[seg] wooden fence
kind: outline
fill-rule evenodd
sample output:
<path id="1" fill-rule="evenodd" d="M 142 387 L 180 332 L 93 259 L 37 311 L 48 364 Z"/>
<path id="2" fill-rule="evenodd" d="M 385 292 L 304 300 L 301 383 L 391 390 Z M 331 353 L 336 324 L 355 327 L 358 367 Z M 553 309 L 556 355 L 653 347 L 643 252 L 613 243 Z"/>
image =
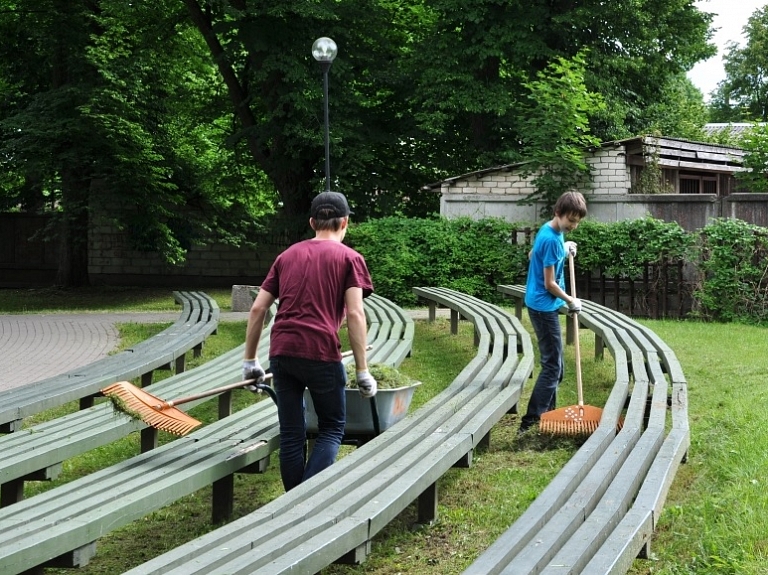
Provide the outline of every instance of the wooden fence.
<path id="1" fill-rule="evenodd" d="M 577 267 L 577 295 L 634 318 L 649 318 L 653 319 L 672 318 L 682 318 L 692 312 L 694 284 L 687 276 L 685 262 L 681 260 L 645 266 L 642 279 L 609 278 L 600 270 L 580 274 Z"/>

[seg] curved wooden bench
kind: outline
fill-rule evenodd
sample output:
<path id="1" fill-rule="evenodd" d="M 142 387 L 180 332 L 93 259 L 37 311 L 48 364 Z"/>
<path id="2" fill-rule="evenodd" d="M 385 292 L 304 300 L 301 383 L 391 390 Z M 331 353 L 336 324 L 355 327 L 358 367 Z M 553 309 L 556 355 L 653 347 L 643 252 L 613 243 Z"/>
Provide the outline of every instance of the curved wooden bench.
<path id="1" fill-rule="evenodd" d="M 183 306 L 178 320 L 170 327 L 128 349 L 65 373 L 20 387 L 0 392 L 0 432 L 14 432 L 20 430 L 24 418 L 51 408 L 58 407 L 74 400 L 80 400 L 81 408 L 91 407 L 101 388 L 117 380 L 129 380 L 140 377 L 143 385 L 151 384 L 153 370 L 175 368 L 176 373 L 184 372 L 186 353 L 191 350 L 199 356 L 205 339 L 216 332 L 219 319 L 219 306 L 214 300 L 202 292 L 174 292 L 175 301 Z"/>
<path id="2" fill-rule="evenodd" d="M 110 467 L 0 510 L 0 562 L 3 574 L 13 575 L 44 565 L 82 566 L 92 557 L 98 537 L 166 505 L 207 485 L 213 485 L 213 506 L 214 522 L 227 518 L 232 509 L 233 474 L 265 471 L 271 452 L 278 448 L 279 436 L 276 408 L 271 400 L 264 400 L 233 414 L 227 413 L 227 399 L 220 400 L 220 414 L 227 416 L 184 437 Z M 216 360 L 152 386 L 152 391 L 166 397 L 188 394 L 193 381 L 207 389 L 214 387 L 213 374 L 220 372 L 221 383 L 240 380 L 241 347 Z M 393 303 L 375 296 L 366 300 L 371 339 L 386 342 L 414 333 L 393 318 L 402 317 L 406 325 L 411 319 L 399 313 Z M 103 425 L 109 429 L 109 418 L 119 430 L 111 433 L 122 435 L 143 424 L 109 412 L 111 407 L 97 405 Z M 81 445 L 100 440 L 88 430 L 82 429 Z M 401 346 L 399 340 L 390 348 L 394 355 L 410 349 L 411 341 Z M 260 357 L 268 357 L 267 340 L 266 336 L 261 340 Z M 378 361 L 387 362 L 387 356 L 378 355 Z M 65 434 L 65 426 L 58 433 Z"/>
<path id="3" fill-rule="evenodd" d="M 608 348 L 616 363 L 616 381 L 605 407 L 599 427 L 521 517 L 465 571 L 465 575 L 500 573 L 577 573 L 594 574 L 627 572 L 636 555 L 648 553 L 650 539 L 669 487 L 678 465 L 685 457 L 690 442 L 686 411 L 686 383 L 674 353 L 653 332 L 620 313 L 584 300 L 584 308 L 578 321 L 595 333 L 597 354 Z M 500 291 L 522 303 L 525 291 L 524 286 L 499 286 Z M 616 432 L 618 418 L 626 403 L 626 414 L 621 432 Z M 673 396 L 671 418 L 667 412 L 667 397 L 670 392 Z M 523 311 L 518 303 L 517 314 Z"/>
<path id="4" fill-rule="evenodd" d="M 522 386 L 533 370 L 533 353 L 530 338 L 518 320 L 499 308 L 458 292 L 434 288 L 415 288 L 415 292 L 421 297 L 451 308 L 459 316 L 472 322 L 476 332 L 477 354 L 448 387 L 422 407 L 343 459 L 327 470 L 249 515 L 131 570 L 130 574 L 216 574 L 237 572 L 275 575 L 281 573 L 314 573 L 333 562 L 361 562 L 370 550 L 370 540 L 409 504 L 418 500 L 418 522 L 430 522 L 437 514 L 437 480 L 454 465 L 469 465 L 474 448 L 482 442 L 488 442 L 492 425 L 517 404 Z"/>
<path id="5" fill-rule="evenodd" d="M 0 450 L 4 455 L 0 462 L 0 506 L 4 507 L 22 500 L 25 481 L 55 479 L 60 472 L 62 464 L 66 460 L 124 437 L 135 431 L 141 430 L 142 453 L 155 448 L 158 436 L 157 431 L 142 422 L 115 411 L 110 402 L 103 402 L 96 405 L 11 434 L 0 436 Z M 151 386 L 152 393 L 162 398 L 172 398 L 190 395 L 239 381 L 241 374 L 239 368 L 243 354 L 244 344 L 214 359 L 194 369 L 179 373 Z M 231 413 L 231 393 L 219 397 L 220 405 L 219 412 L 220 418 Z M 259 348 L 262 354 L 267 354 L 271 322 L 265 326 Z M 180 409 L 186 411 L 206 400 L 200 400 L 180 405 Z"/>

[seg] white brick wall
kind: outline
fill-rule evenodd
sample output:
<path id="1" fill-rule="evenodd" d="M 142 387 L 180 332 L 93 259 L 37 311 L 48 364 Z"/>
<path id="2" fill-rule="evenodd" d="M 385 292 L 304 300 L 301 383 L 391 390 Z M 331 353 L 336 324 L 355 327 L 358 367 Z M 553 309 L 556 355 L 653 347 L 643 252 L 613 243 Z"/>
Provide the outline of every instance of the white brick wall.
<path id="1" fill-rule="evenodd" d="M 237 277 L 248 279 L 260 278 L 265 275 L 274 259 L 284 248 L 280 246 L 268 245 L 257 251 L 251 248 L 238 248 L 221 244 L 205 245 L 192 245 L 188 252 L 186 262 L 180 266 L 173 266 L 165 263 L 158 253 L 150 252 L 142 252 L 131 249 L 125 236 L 94 215 L 94 225 L 90 231 L 89 273 L 95 276 L 118 276 L 122 275 L 145 276 L 167 275 L 186 277 L 230 278 Z"/>
<path id="2" fill-rule="evenodd" d="M 468 216 L 477 218 L 493 216 L 517 221 L 526 220 L 536 221 L 538 212 L 533 208 L 518 204 L 519 200 L 536 191 L 531 182 L 535 176 L 522 177 L 519 172 L 502 169 L 496 172 L 489 172 L 480 176 L 474 175 L 464 179 L 444 184 L 441 188 L 441 214 L 449 217 Z M 591 189 L 583 190 L 589 197 L 627 195 L 630 188 L 630 170 L 626 163 L 626 152 L 624 146 L 609 149 L 601 148 L 585 158 L 592 171 L 593 180 Z M 462 197 L 466 198 L 466 202 L 462 202 Z"/>

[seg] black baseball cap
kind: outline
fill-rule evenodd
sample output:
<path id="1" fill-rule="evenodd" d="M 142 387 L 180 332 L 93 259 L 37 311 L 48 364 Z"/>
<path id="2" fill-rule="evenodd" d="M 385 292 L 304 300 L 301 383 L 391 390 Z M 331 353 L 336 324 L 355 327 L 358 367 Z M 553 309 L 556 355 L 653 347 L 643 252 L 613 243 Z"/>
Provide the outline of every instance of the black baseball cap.
<path id="1" fill-rule="evenodd" d="M 342 193 L 330 191 L 319 193 L 313 200 L 311 206 L 311 217 L 316 220 L 328 220 L 347 216 L 353 213 L 350 208 L 346 198 Z"/>

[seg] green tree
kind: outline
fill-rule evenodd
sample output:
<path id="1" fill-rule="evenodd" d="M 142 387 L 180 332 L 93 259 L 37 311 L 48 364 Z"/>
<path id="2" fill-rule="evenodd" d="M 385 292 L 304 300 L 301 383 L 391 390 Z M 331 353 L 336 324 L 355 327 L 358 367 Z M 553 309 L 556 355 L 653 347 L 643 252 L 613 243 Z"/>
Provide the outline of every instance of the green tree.
<path id="1" fill-rule="evenodd" d="M 641 122 L 646 128 L 645 133 L 655 133 L 665 136 L 700 141 L 706 137 L 702 127 L 708 122 L 709 112 L 705 104 L 701 93 L 683 73 L 669 78 L 668 82 L 662 88 L 661 99 L 647 106 L 641 113 Z"/>
<path id="2" fill-rule="evenodd" d="M 415 171 L 414 151 L 405 125 L 408 114 L 396 96 L 405 79 L 397 72 L 401 46 L 407 42 L 396 17 L 401 3 L 372 0 L 346 0 L 310 3 L 300 0 L 263 4 L 238 0 L 215 2 L 185 1 L 191 20 L 201 32 L 227 88 L 235 115 L 231 138 L 244 145 L 259 168 L 270 178 L 280 196 L 282 222 L 294 235 L 304 231 L 312 197 L 324 187 L 324 130 L 322 76 L 320 67 L 311 56 L 311 43 L 319 36 L 329 36 L 338 44 L 338 55 L 329 73 L 329 92 L 332 188 L 347 194 L 354 205 L 357 218 L 401 209 L 419 181 L 408 176 Z"/>
<path id="3" fill-rule="evenodd" d="M 523 110 L 528 103 L 526 85 L 558 58 L 570 60 L 586 49 L 585 82 L 588 91 L 601 94 L 607 105 L 589 118 L 593 134 L 603 140 L 623 138 L 652 130 L 644 111 L 651 105 L 665 100 L 665 86 L 700 60 L 716 53 L 713 45 L 709 44 L 711 15 L 699 11 L 690 0 L 625 0 L 573 2 L 542 0 L 435 0 L 425 4 L 422 29 L 413 39 L 413 47 L 407 51 L 406 65 L 412 78 L 417 78 L 410 101 L 420 128 L 428 135 L 443 135 L 433 141 L 437 150 L 432 154 L 442 170 L 452 175 L 470 169 L 523 159 L 526 155 L 521 143 Z"/>
<path id="4" fill-rule="evenodd" d="M 212 237 L 236 239 L 246 220 L 239 205 L 255 206 L 235 183 L 255 174 L 247 165 L 241 175 L 232 149 L 223 148 L 221 101 L 216 95 L 218 85 L 211 64 L 200 58 L 200 40 L 173 2 L 128 4 L 114 0 L 95 2 L 52 0 L 37 2 L 18 0 L 0 12 L 0 32 L 6 40 L 0 50 L 0 111 L 0 156 L 6 174 L 2 196 L 5 209 L 52 210 L 57 216 L 52 238 L 60 244 L 59 284 L 74 286 L 88 283 L 88 234 L 92 209 L 100 205 L 119 228 L 127 230 L 135 247 L 162 252 L 170 263 L 180 263 L 190 243 Z M 244 185 L 252 193 L 252 184 Z"/>
<path id="5" fill-rule="evenodd" d="M 691 0 L 620 0 L 611 2 L 589 1 L 572 7 L 571 17 L 558 19 L 563 44 L 573 50 L 578 46 L 590 46 L 586 81 L 588 88 L 603 95 L 607 107 L 592 119 L 592 127 L 595 134 L 603 140 L 612 140 L 652 132 L 659 124 L 657 116 L 647 114 L 649 109 L 659 105 L 673 108 L 677 105 L 674 82 L 698 62 L 716 54 L 716 47 L 710 43 L 713 33 L 710 27 L 714 14 L 701 11 Z"/>
<path id="6" fill-rule="evenodd" d="M 768 5 L 754 12 L 743 29 L 746 39 L 746 45 L 742 47 L 734 42 L 729 43 L 726 53 L 723 58 L 726 77 L 717 87 L 710 106 L 712 121 L 721 122 L 768 121 Z"/>
<path id="7" fill-rule="evenodd" d="M 735 177 L 742 187 L 751 192 L 760 193 L 768 193 L 768 125 L 756 123 L 742 135 L 739 146 L 745 150 L 745 154 L 741 163 L 746 170 L 735 173 Z"/>
<path id="8" fill-rule="evenodd" d="M 599 140 L 590 134 L 589 117 L 605 107 L 599 94 L 589 92 L 584 83 L 584 58 L 579 54 L 570 61 L 559 57 L 543 71 L 538 73 L 536 80 L 527 83 L 529 106 L 524 111 L 523 130 L 521 138 L 530 159 L 523 168 L 523 174 L 534 176 L 532 181 L 537 191 L 529 196 L 529 200 L 543 199 L 542 216 L 549 215 L 557 199 L 563 192 L 575 188 L 584 188 L 590 177 L 590 169 L 584 155 L 584 149 L 599 145 Z"/>

